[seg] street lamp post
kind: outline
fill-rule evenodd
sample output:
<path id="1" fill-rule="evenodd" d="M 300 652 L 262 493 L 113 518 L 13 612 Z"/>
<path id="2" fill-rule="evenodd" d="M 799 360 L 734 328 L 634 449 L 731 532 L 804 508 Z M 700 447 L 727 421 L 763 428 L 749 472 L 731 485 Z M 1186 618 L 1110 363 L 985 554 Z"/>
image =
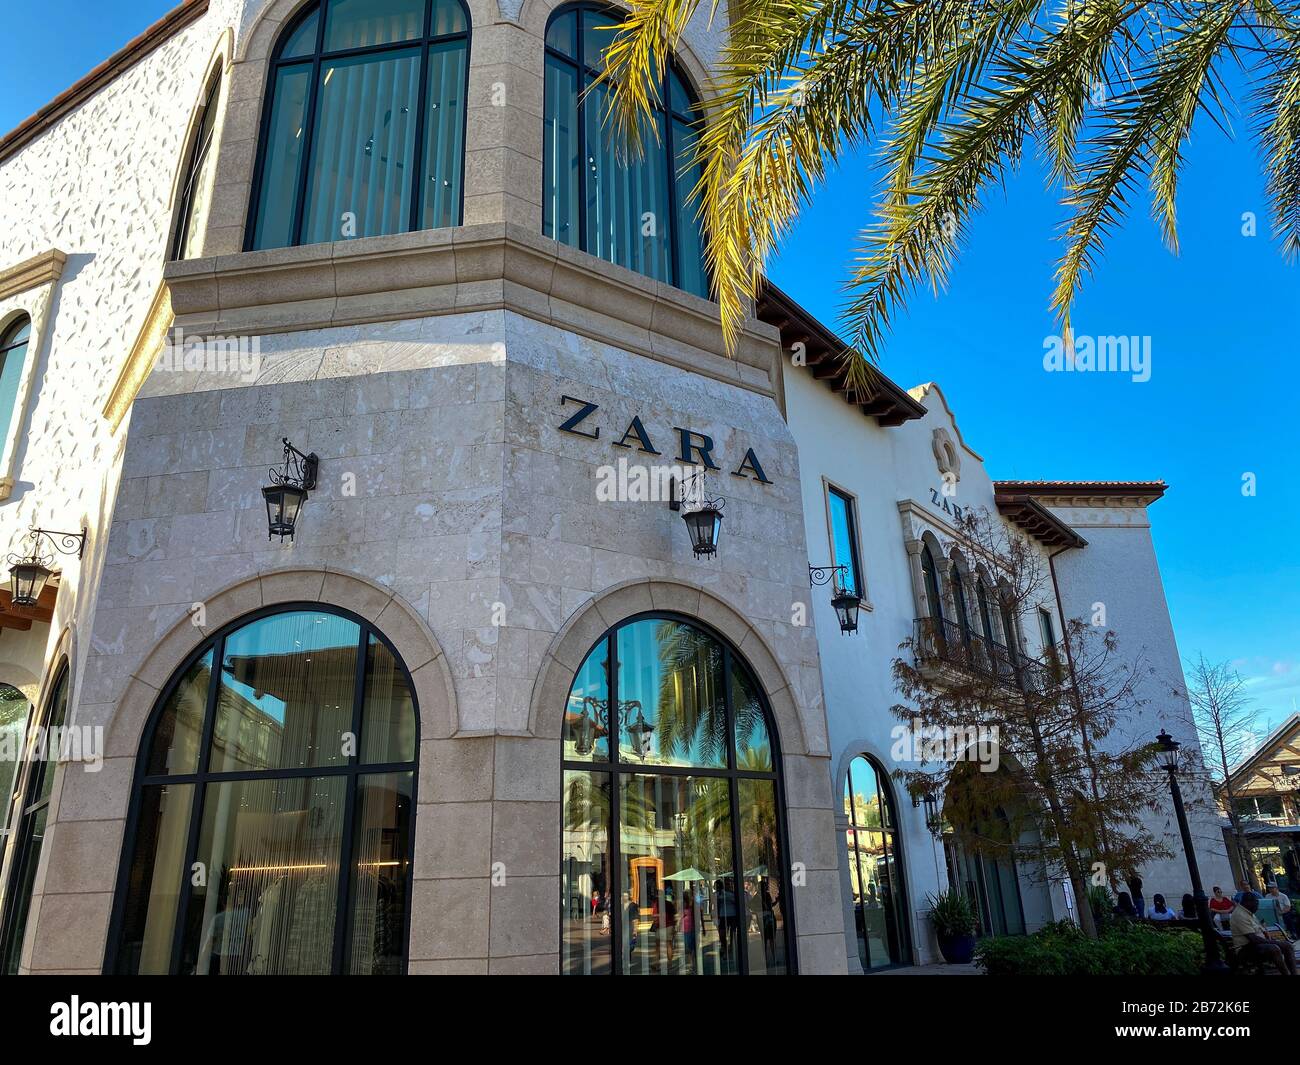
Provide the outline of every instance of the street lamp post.
<path id="1" fill-rule="evenodd" d="M 1176 818 L 1178 822 L 1193 891 L 1193 897 L 1205 950 L 1205 962 L 1202 972 L 1209 975 L 1222 975 L 1230 971 L 1220 955 L 1218 934 L 1212 924 L 1208 907 L 1208 900 L 1204 892 L 1177 775 L 1179 766 L 1178 752 L 1181 745 L 1162 729 L 1157 738 L 1160 749 L 1161 766 L 1167 771 Z"/>

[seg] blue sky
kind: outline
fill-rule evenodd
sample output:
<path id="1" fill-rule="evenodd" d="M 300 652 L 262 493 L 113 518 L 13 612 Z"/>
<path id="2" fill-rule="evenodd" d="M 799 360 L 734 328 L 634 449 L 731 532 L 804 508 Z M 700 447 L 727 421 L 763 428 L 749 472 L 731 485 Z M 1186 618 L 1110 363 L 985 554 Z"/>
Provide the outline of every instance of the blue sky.
<path id="1" fill-rule="evenodd" d="M 1300 562 L 1290 540 L 1300 501 L 1294 464 L 1300 459 L 1300 372 L 1292 355 L 1300 291 L 1300 268 L 1283 264 L 1271 239 L 1258 159 L 1241 120 L 1234 141 L 1204 122 L 1190 145 L 1179 204 L 1181 256 L 1165 250 L 1145 202 L 1134 199 L 1128 224 L 1116 234 L 1076 308 L 1076 332 L 1081 335 L 1139 334 L 1152 337 L 1152 378 L 1139 384 L 1120 374 L 1052 374 L 1042 370 L 1044 338 L 1056 332 L 1048 301 L 1056 255 L 1058 208 L 1032 164 L 989 204 L 976 222 L 948 290 L 936 298 L 923 289 L 899 318 L 882 367 L 902 385 L 939 380 L 957 413 L 964 435 L 998 478 L 1165 479 L 1171 490 L 1150 509 L 1165 586 L 1181 651 L 1235 662 L 1268 720 L 1275 722 L 1300 702 Z M 5 15 L 8 38 L 24 42 L 0 63 L 0 128 L 8 131 L 172 7 L 173 0 L 44 0 L 16 5 Z M 771 268 L 777 282 L 827 323 L 834 323 L 858 228 L 869 220 L 873 186 L 870 154 L 864 151 L 833 174 Z M 1256 212 L 1259 236 L 1242 236 L 1242 214 Z M 1256 474 L 1257 495 L 1242 495 L 1244 473 Z"/>

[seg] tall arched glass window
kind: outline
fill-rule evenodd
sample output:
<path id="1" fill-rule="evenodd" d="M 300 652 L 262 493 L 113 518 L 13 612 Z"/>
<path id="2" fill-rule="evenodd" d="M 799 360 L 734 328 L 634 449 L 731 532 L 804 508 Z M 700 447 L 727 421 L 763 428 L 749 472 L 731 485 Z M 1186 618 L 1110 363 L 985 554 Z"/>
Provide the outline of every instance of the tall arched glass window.
<path id="1" fill-rule="evenodd" d="M 206 95 L 179 192 L 177 216 L 171 258 L 177 260 L 192 258 L 197 254 L 201 243 L 200 225 L 205 213 L 206 199 L 210 194 L 211 170 L 215 157 L 212 146 L 221 82 L 219 75 L 213 81 Z"/>
<path id="2" fill-rule="evenodd" d="M 0 336 L 0 450 L 2 450 L 10 427 L 16 414 L 17 397 L 27 357 L 31 328 L 30 319 L 24 315 L 15 320 Z"/>
<path id="3" fill-rule="evenodd" d="M 954 562 L 950 567 L 949 576 L 954 599 L 954 606 L 961 637 L 964 643 L 969 644 L 971 635 L 965 593 L 965 584 L 962 573 L 958 565 Z"/>
<path id="4" fill-rule="evenodd" d="M 700 296 L 709 296 L 700 230 L 690 195 L 700 175 L 699 167 L 691 164 L 700 122 L 696 101 L 681 73 L 671 68 L 663 72 L 655 115 L 642 131 L 640 157 L 630 157 L 611 141 L 606 121 L 609 96 L 608 85 L 588 89 L 604 67 L 603 55 L 622 16 L 598 5 L 582 3 L 564 7 L 552 15 L 546 32 L 543 215 L 543 235 Z"/>
<path id="5" fill-rule="evenodd" d="M 884 772 L 872 759 L 859 755 L 852 760 L 845 782 L 844 807 L 848 823 L 847 840 L 849 871 L 860 960 L 865 971 L 903 963 L 909 958 L 909 935 L 906 899 L 893 801 Z"/>
<path id="6" fill-rule="evenodd" d="M 302 12 L 281 36 L 271 64 L 247 246 L 255 250 L 460 225 L 462 200 L 469 19 L 461 0 L 323 0 Z"/>
<path id="7" fill-rule="evenodd" d="M 938 575 L 934 559 L 930 549 L 927 545 L 922 548 L 921 562 L 930 617 L 936 621 L 942 622 L 944 615 L 942 599 L 940 593 Z"/>
<path id="8" fill-rule="evenodd" d="M 622 624 L 602 637 L 580 667 L 569 694 L 563 726 L 563 844 L 561 864 L 562 971 L 567 974 L 699 975 L 789 972 L 791 968 L 788 861 L 776 734 L 764 698 L 747 665 L 725 642 L 686 620 L 668 616 L 645 616 Z"/>
<path id="9" fill-rule="evenodd" d="M 418 730 L 413 690 L 407 671 L 385 639 L 359 619 L 342 611 L 307 607 L 270 610 L 236 624 L 202 644 L 164 689 L 141 744 L 115 922 L 113 969 L 119 973 L 248 974 L 397 974 L 404 970 L 409 912 Z"/>
<path id="10" fill-rule="evenodd" d="M 68 702 L 68 671 L 65 664 L 59 671 L 45 706 L 39 729 L 32 732 L 25 759 L 27 767 L 15 798 L 17 809 L 14 816 L 13 853 L 9 860 L 9 875 L 0 930 L 0 973 L 12 975 L 18 972 L 31 905 L 35 881 L 47 828 L 48 811 L 59 751 L 50 745 L 48 737 L 57 736 L 65 721 Z"/>

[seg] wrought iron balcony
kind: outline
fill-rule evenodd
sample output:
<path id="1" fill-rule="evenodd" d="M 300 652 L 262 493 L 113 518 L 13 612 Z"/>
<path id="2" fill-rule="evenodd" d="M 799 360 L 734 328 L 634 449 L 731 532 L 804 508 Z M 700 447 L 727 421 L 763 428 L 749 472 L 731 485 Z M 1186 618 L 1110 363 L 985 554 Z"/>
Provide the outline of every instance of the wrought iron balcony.
<path id="1" fill-rule="evenodd" d="M 1046 691 L 1053 681 L 1054 665 L 1034 660 L 957 623 L 939 618 L 917 618 L 915 622 L 914 648 L 918 664 L 923 668 L 953 669 L 992 680 L 1009 688 L 1022 691 Z"/>

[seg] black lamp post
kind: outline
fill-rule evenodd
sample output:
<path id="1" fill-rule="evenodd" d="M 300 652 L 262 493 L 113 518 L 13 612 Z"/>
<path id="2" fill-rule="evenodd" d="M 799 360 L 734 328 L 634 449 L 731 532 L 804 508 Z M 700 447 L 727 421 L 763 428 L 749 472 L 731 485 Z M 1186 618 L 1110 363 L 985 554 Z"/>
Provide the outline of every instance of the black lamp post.
<path id="1" fill-rule="evenodd" d="M 35 607 L 49 580 L 56 572 L 50 568 L 54 556 L 41 551 L 41 540 L 46 540 L 55 552 L 66 555 L 75 554 L 79 560 L 83 555 L 87 536 L 86 528 L 77 533 L 54 531 L 31 527 L 25 538 L 30 543 L 24 554 L 11 554 L 8 558 L 11 567 L 10 578 L 11 602 L 18 607 Z"/>
<path id="2" fill-rule="evenodd" d="M 1207 898 L 1204 892 L 1178 780 L 1180 743 L 1162 729 L 1157 738 L 1161 766 L 1168 774 L 1172 799 L 1185 853 L 1198 920 L 1204 942 L 1205 958 L 1204 973 L 1212 975 L 1227 974 L 1228 968 L 1220 956 L 1219 937 L 1211 921 Z"/>
<path id="3" fill-rule="evenodd" d="M 833 580 L 831 603 L 836 613 L 842 634 L 857 632 L 859 611 L 861 604 L 861 597 L 849 587 L 848 570 L 846 565 L 813 566 L 809 564 L 810 587 L 823 586 Z"/>
<path id="4" fill-rule="evenodd" d="M 669 508 L 675 512 L 681 512 L 689 494 L 699 505 L 684 511 L 682 516 L 690 535 L 693 552 L 696 558 L 711 557 L 716 554 L 725 503 L 724 498 L 707 498 L 705 494 L 705 475 L 702 471 L 687 478 L 679 486 L 674 477 L 670 484 Z"/>
<path id="5" fill-rule="evenodd" d="M 284 449 L 284 468 L 271 468 L 269 474 L 272 484 L 262 489 L 268 515 L 268 540 L 278 535 L 282 543 L 286 536 L 293 542 L 296 522 L 310 491 L 315 489 L 319 460 L 315 453 L 305 454 L 293 447 L 287 438 L 282 438 Z"/>

